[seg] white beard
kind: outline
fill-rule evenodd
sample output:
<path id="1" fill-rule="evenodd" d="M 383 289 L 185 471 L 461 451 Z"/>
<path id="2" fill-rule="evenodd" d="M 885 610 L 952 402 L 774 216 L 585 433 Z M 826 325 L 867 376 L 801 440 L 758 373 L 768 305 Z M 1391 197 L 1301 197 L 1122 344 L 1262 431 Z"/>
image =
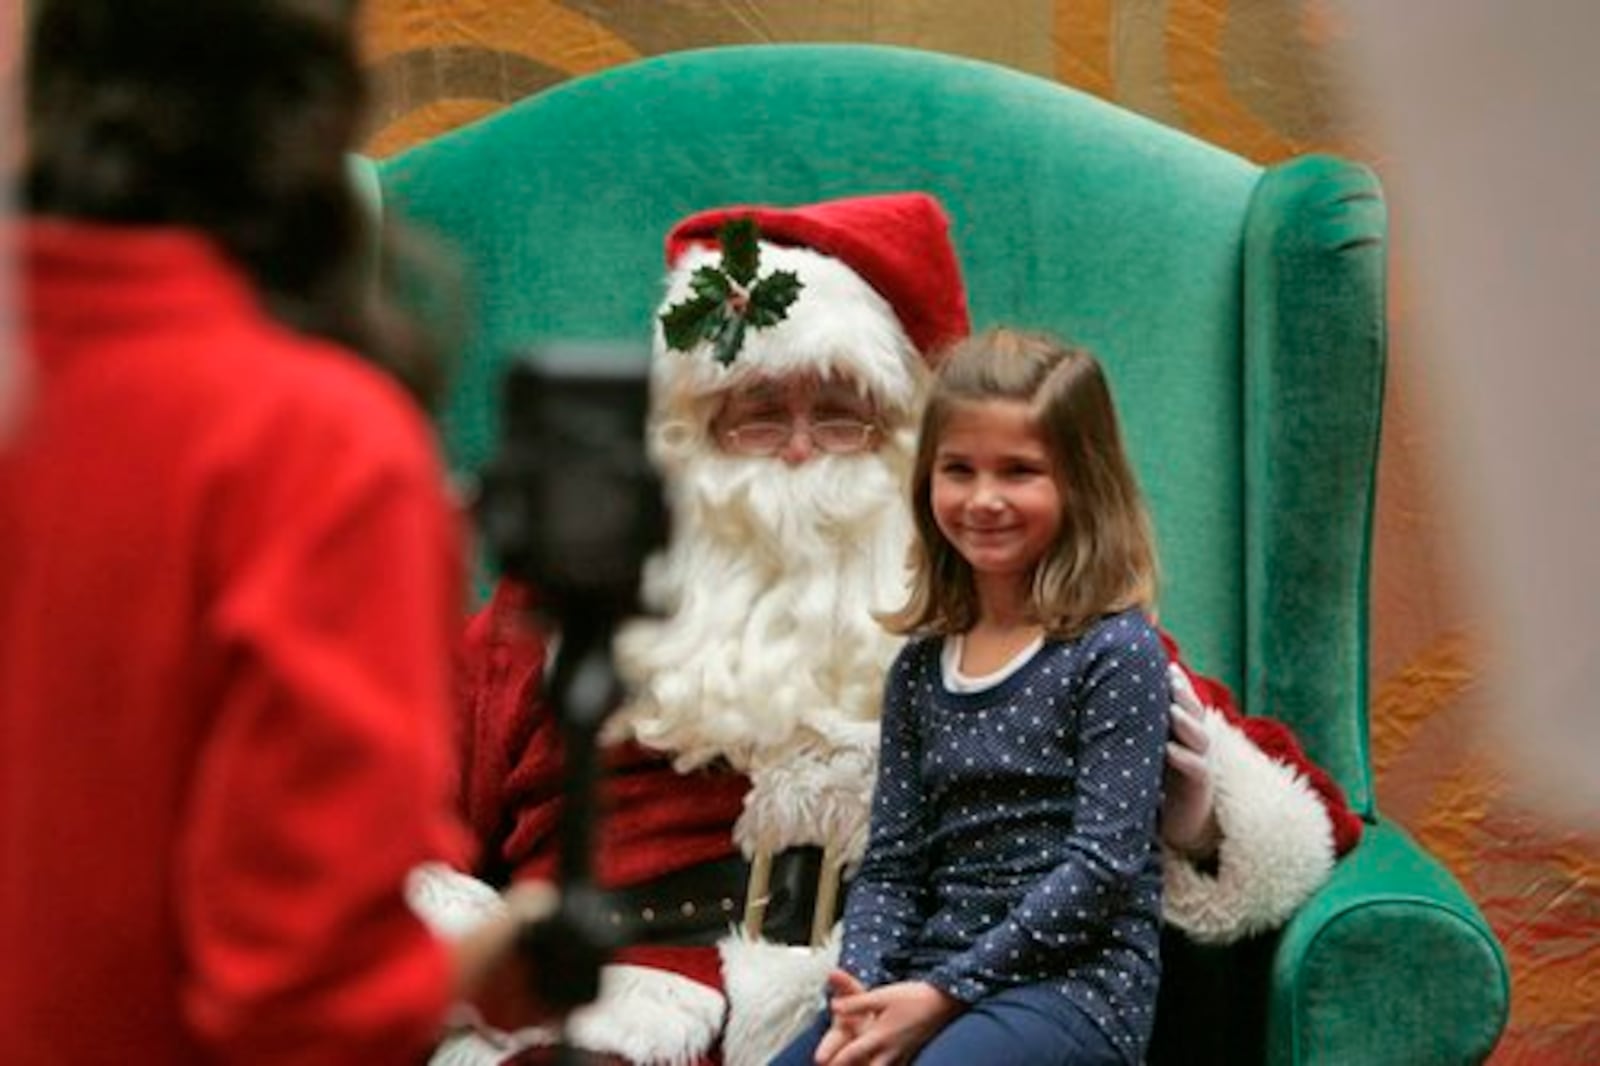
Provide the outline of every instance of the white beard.
<path id="1" fill-rule="evenodd" d="M 667 463 L 674 492 L 674 536 L 670 548 L 646 569 L 645 600 L 666 617 L 635 620 L 624 627 L 616 642 L 618 666 L 632 698 L 608 725 L 608 739 L 629 739 L 670 755 L 684 771 L 721 757 L 741 772 L 754 773 L 803 753 L 826 756 L 842 749 L 875 754 L 883 679 L 900 641 L 883 631 L 872 614 L 904 603 L 911 529 L 901 487 L 910 456 L 909 434 L 897 434 L 876 451 L 856 456 L 820 456 L 793 468 L 777 461 L 726 456 L 699 439 Z"/>

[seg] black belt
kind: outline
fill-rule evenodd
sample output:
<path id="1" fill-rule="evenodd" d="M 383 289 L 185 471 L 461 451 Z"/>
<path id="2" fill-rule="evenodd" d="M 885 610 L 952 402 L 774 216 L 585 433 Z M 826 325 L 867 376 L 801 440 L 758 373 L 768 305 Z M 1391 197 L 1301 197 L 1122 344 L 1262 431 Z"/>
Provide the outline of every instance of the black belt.
<path id="1" fill-rule="evenodd" d="M 624 943 L 647 945 L 714 945 L 744 921 L 751 865 L 739 856 L 702 863 L 637 885 L 608 891 L 605 902 L 610 922 L 621 930 Z M 773 856 L 765 913 L 759 932 L 764 940 L 786 944 L 810 944 L 824 865 L 823 849 L 813 846 L 789 848 Z"/>

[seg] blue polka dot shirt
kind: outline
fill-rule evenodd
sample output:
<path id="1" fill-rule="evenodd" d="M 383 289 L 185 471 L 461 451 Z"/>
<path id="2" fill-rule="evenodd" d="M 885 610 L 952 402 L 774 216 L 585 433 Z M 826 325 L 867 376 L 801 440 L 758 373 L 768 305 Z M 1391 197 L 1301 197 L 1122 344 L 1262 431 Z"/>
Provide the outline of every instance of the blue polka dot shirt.
<path id="1" fill-rule="evenodd" d="M 841 965 L 870 987 L 903 980 L 925 980 L 969 1005 L 1010 987 L 1039 984 L 1056 992 L 1095 1022 L 1129 1062 L 1140 1062 L 1149 1038 L 1159 977 L 1160 867 L 1156 833 L 1170 698 L 1166 656 L 1154 629 L 1140 611 L 1109 615 L 1072 642 L 1046 641 L 1030 660 L 996 686 L 968 693 L 947 690 L 940 669 L 941 638 L 913 640 L 901 651 L 887 679 L 880 759 L 868 849 L 847 898 Z"/>

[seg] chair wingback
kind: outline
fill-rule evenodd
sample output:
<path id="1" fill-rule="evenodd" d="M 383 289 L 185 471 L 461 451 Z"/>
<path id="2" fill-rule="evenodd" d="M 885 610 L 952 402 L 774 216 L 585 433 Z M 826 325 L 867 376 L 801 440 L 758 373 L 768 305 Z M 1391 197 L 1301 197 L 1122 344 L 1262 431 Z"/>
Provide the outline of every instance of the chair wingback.
<path id="1" fill-rule="evenodd" d="M 1384 289 L 1387 216 L 1378 183 L 1370 171 L 1327 157 L 1309 157 L 1269 169 L 1259 184 L 1247 218 L 1244 281 L 1245 345 L 1245 470 L 1246 708 L 1286 720 L 1319 760 L 1344 785 L 1353 808 L 1370 815 L 1373 801 L 1367 727 L 1369 562 L 1387 340 Z M 1354 713 L 1327 714 L 1328 708 L 1350 708 Z"/>

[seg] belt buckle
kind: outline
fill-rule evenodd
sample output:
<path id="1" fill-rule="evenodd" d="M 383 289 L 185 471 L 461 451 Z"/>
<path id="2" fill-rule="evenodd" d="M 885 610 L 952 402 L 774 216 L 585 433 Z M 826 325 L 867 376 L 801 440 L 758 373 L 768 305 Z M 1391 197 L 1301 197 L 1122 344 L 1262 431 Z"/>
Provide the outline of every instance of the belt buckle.
<path id="1" fill-rule="evenodd" d="M 838 845 L 830 842 L 824 846 L 817 874 L 810 928 L 810 946 L 814 948 L 825 943 L 837 917 L 843 862 Z M 750 940 L 760 939 L 773 897 L 772 878 L 775 857 L 771 849 L 761 849 L 754 855 L 747 886 L 744 916 L 744 933 Z"/>

